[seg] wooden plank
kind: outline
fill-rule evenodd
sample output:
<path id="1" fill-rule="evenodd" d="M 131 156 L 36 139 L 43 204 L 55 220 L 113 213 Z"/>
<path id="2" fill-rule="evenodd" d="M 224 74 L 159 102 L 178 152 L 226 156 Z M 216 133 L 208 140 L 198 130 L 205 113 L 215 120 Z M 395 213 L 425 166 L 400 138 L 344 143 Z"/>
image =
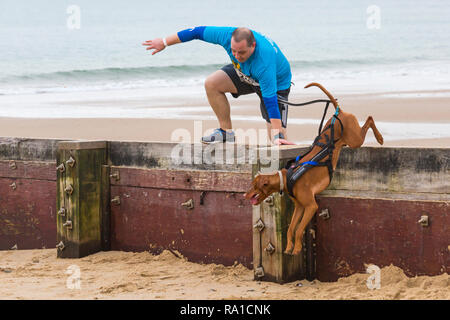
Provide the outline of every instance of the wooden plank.
<path id="1" fill-rule="evenodd" d="M 54 139 L 41 139 L 0 137 L 0 160 L 8 160 L 15 159 L 13 160 L 46 161 L 54 161 L 56 158 L 57 146 L 58 140 Z"/>
<path id="2" fill-rule="evenodd" d="M 0 178 L 0 250 L 8 250 L 16 245 L 18 249 L 31 249 L 54 248 L 56 241 L 56 227 L 55 223 L 56 215 L 55 201 L 56 193 L 55 182 L 46 180 L 23 179 L 17 178 Z M 15 189 L 9 186 L 15 182 Z"/>
<path id="3" fill-rule="evenodd" d="M 177 250 L 191 261 L 205 263 L 218 263 L 226 265 L 231 265 L 236 261 L 248 267 L 252 265 L 252 208 L 243 197 L 242 193 L 226 192 L 205 192 L 190 190 L 172 190 L 156 188 L 146 188 L 111 185 L 111 198 L 120 197 L 120 204 L 111 204 L 111 249 L 129 251 L 149 251 L 158 253 L 165 249 Z M 190 210 L 180 204 L 190 199 L 194 200 L 194 208 Z"/>
<path id="4" fill-rule="evenodd" d="M 264 224 L 264 228 L 265 228 L 265 224 L 263 220 L 264 219 L 261 214 L 261 209 L 260 204 L 256 206 L 252 206 L 252 224 L 253 228 L 252 247 L 253 260 L 254 280 L 260 280 L 260 278 L 257 274 L 257 268 L 262 267 L 263 263 L 262 258 L 263 248 L 261 238 L 261 233 L 264 229 L 260 230 L 254 227 L 260 220 Z M 257 164 L 252 167 L 252 178 L 258 173 L 259 167 Z"/>
<path id="5" fill-rule="evenodd" d="M 120 180 L 111 179 L 111 184 L 114 185 L 168 189 L 191 190 L 214 191 L 245 192 L 249 188 L 251 180 L 251 174 L 243 172 L 209 171 L 200 171 L 153 169 L 147 169 L 120 167 L 111 166 L 111 174 L 119 173 Z"/>
<path id="6" fill-rule="evenodd" d="M 87 149 L 81 149 L 80 145 L 83 142 L 76 142 L 73 149 L 68 148 L 71 143 L 65 143 L 62 148 L 58 150 L 58 164 L 65 163 L 65 170 L 63 174 L 58 174 L 58 178 L 62 180 L 58 182 L 58 205 L 64 204 L 66 211 L 66 215 L 58 218 L 58 242 L 62 241 L 65 247 L 63 250 L 58 250 L 58 258 L 79 258 L 100 251 L 102 247 L 102 227 L 103 215 L 102 184 L 104 179 L 102 176 L 102 167 L 106 162 L 106 149 L 91 149 L 91 144 L 87 143 Z M 69 185 L 74 190 L 71 194 L 64 191 Z M 67 163 L 68 159 L 72 159 L 76 162 L 72 166 Z M 71 227 L 65 226 L 66 223 L 71 223 Z"/>
<path id="7" fill-rule="evenodd" d="M 367 147 L 354 150 L 349 148 L 344 148 L 341 153 L 337 168 L 328 190 L 354 190 L 373 192 L 402 193 L 440 194 L 450 199 L 450 184 L 448 183 L 450 175 L 450 148 L 384 148 Z"/>
<path id="8" fill-rule="evenodd" d="M 385 199 L 366 199 L 330 197 L 320 196 L 318 200 L 319 204 L 318 212 L 327 207 L 331 217 L 327 220 L 317 217 L 317 230 L 316 234 L 317 250 L 317 278 L 321 281 L 335 281 L 340 277 L 347 276 L 357 272 L 365 272 L 365 264 L 375 264 L 381 268 L 393 264 L 403 269 L 407 276 L 426 275 L 436 275 L 450 272 L 450 254 L 448 249 L 449 241 L 450 202 L 416 201 Z M 422 227 L 418 222 L 422 215 L 428 215 L 430 220 L 429 227 Z"/>
<path id="9" fill-rule="evenodd" d="M 56 181 L 56 162 L 51 162 L 31 161 L 9 160 L 0 160 L 0 177 L 30 179 L 45 180 Z"/>
<path id="10" fill-rule="evenodd" d="M 106 163 L 106 149 L 77 149 L 76 152 L 78 154 L 77 179 L 73 182 L 79 186 L 79 221 L 80 225 L 79 252 L 80 256 L 85 256 L 100 251 L 102 246 L 101 241 L 102 227 L 101 229 L 102 213 L 102 190 L 101 186 L 102 182 L 102 165 Z"/>
<path id="11" fill-rule="evenodd" d="M 287 244 L 287 232 L 294 209 L 294 205 L 287 194 L 280 195 L 278 192 L 271 195 L 272 203 L 263 202 L 253 210 L 253 222 L 259 216 L 265 225 L 264 230 L 253 237 L 253 253 L 256 258 L 254 268 L 262 267 L 264 271 L 264 275 L 262 278 L 255 275 L 255 279 L 280 283 L 290 282 L 299 279 L 303 279 L 305 275 L 306 262 L 304 254 L 296 256 L 286 255 L 283 252 Z M 254 175 L 264 168 L 261 163 L 254 165 L 253 172 Z M 286 160 L 281 156 L 278 165 L 280 168 L 285 166 Z M 266 249 L 269 243 L 276 249 L 272 254 Z M 291 156 L 291 153 L 285 153 L 285 156 Z"/>
<path id="12" fill-rule="evenodd" d="M 206 145 L 199 143 L 178 143 L 156 142 L 124 142 L 114 141 L 110 143 L 109 152 L 110 164 L 114 166 L 123 166 L 147 168 L 183 169 L 208 170 L 242 171 L 251 172 L 251 163 L 249 159 L 252 153 L 255 148 L 247 145 Z M 230 159 L 232 163 L 227 163 L 226 152 L 231 155 Z"/>
<path id="13" fill-rule="evenodd" d="M 110 206 L 111 202 L 110 189 L 110 167 L 106 165 L 102 165 L 102 173 L 101 196 L 101 206 L 102 204 L 101 213 L 102 211 L 101 220 L 101 233 L 102 251 L 109 251 L 111 248 L 111 227 Z"/>
<path id="14" fill-rule="evenodd" d="M 60 141 L 58 144 L 58 149 L 61 150 L 79 150 L 98 149 L 106 149 L 107 147 L 107 141 Z"/>

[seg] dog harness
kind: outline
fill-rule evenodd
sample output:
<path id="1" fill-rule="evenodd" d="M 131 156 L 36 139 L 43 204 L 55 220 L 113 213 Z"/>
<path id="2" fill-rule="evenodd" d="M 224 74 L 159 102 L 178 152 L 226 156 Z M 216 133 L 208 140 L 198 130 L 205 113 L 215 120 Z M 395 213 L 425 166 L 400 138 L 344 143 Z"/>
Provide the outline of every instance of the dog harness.
<path id="1" fill-rule="evenodd" d="M 326 106 L 319 128 L 319 133 L 307 152 L 289 161 L 286 166 L 287 171 L 286 178 L 286 186 L 289 194 L 293 197 L 293 188 L 295 184 L 301 177 L 306 172 L 313 167 L 320 166 L 327 166 L 330 179 L 330 183 L 333 177 L 332 156 L 335 148 L 335 144 L 339 139 L 334 140 L 334 125 L 337 118 L 341 126 L 341 137 L 344 130 L 344 126 L 338 116 L 339 114 L 339 105 L 337 106 L 336 111 L 332 118 L 330 125 L 322 130 L 322 125 L 331 101 L 327 100 L 315 100 L 313 101 L 301 104 L 289 104 L 297 106 L 320 102 L 326 102 Z M 311 152 L 314 146 L 318 146 L 322 148 L 311 160 L 302 162 L 301 159 Z M 326 143 L 319 142 L 322 134 L 326 141 Z M 330 129 L 330 137 L 324 132 Z M 324 162 L 319 162 L 322 160 L 328 156 L 328 157 Z"/>

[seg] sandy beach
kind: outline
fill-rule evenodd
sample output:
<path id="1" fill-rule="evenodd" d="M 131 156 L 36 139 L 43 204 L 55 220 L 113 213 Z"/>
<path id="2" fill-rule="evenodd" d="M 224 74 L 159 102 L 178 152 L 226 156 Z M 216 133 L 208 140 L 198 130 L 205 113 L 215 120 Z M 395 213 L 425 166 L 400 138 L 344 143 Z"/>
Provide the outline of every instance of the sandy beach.
<path id="1" fill-rule="evenodd" d="M 50 1 L 2 0 L 0 15 L 0 138 L 5 138 L 0 145 L 0 242 L 6 250 L 0 250 L 0 300 L 155 300 L 160 305 L 162 300 L 335 300 L 450 300 L 450 275 L 407 277 L 402 269 L 388 263 L 406 260 L 419 270 L 448 271 L 450 244 L 446 237 L 449 221 L 448 165 L 450 149 L 450 34 L 448 1 L 379 0 L 374 3 L 365 1 L 257 1 L 185 1 Z M 343 111 L 354 114 L 362 126 L 371 115 L 385 143 L 380 146 L 369 129 L 362 147 L 369 147 L 353 158 L 349 171 L 338 176 L 351 178 L 329 199 L 332 206 L 350 215 L 368 212 L 362 221 L 348 220 L 358 233 L 343 232 L 340 224 L 328 226 L 354 242 L 345 242 L 339 247 L 360 260 L 381 264 L 381 281 L 379 290 L 367 287 L 368 273 L 354 274 L 331 283 L 302 280 L 281 284 L 253 280 L 255 271 L 228 259 L 225 265 L 193 263 L 172 249 L 161 253 L 109 251 L 100 252 L 78 259 L 57 259 L 56 243 L 25 247 L 18 243 L 5 245 L 14 235 L 33 236 L 64 215 L 64 226 L 78 230 L 86 227 L 86 244 L 92 245 L 98 216 L 88 210 L 102 208 L 101 224 L 124 218 L 123 228 L 101 229 L 107 241 L 112 232 L 131 232 L 137 243 L 145 237 L 145 245 L 156 246 L 158 241 L 149 228 L 171 227 L 179 208 L 188 210 L 198 194 L 202 206 L 205 195 L 211 191 L 226 196 L 199 209 L 193 229 L 204 232 L 199 241 L 221 240 L 228 248 L 236 249 L 216 231 L 237 221 L 242 209 L 231 202 L 243 189 L 230 190 L 242 173 L 241 166 L 222 173 L 191 175 L 181 170 L 197 170 L 184 163 L 168 162 L 167 147 L 160 162 L 158 144 L 128 143 L 123 153 L 119 142 L 106 152 L 119 170 L 102 166 L 101 171 L 87 172 L 87 159 L 102 159 L 103 150 L 77 158 L 75 170 L 59 167 L 60 174 L 47 159 L 54 154 L 38 145 L 55 146 L 54 141 L 28 143 L 27 139 L 146 142 L 198 143 L 220 125 L 207 99 L 204 84 L 206 78 L 230 63 L 259 84 L 263 96 L 272 99 L 276 88 L 283 89 L 291 83 L 289 101 L 297 104 L 328 97 L 316 86 L 304 87 L 313 82 L 319 83 L 337 99 Z M 227 94 L 231 107 L 231 118 L 237 144 L 271 145 L 256 93 L 234 98 Z M 325 102 L 301 107 L 289 106 L 287 139 L 300 147 L 310 146 L 318 134 Z M 323 250 L 335 268 L 355 270 L 325 246 L 331 242 L 325 238 Z M 385 214 L 375 229 L 370 223 L 374 211 Z M 214 160 L 196 147 L 193 159 Z M 122 205 L 113 220 L 114 208 L 108 208 L 107 200 L 117 205 L 122 198 Z M 232 219 L 223 220 L 217 208 L 223 204 L 231 206 L 222 208 Z M 155 163 L 161 164 L 157 172 L 134 167 L 145 164 L 153 168 Z M 158 312 L 146 307 L 144 315 L 153 319 Z M 203 164 L 201 169 L 222 168 L 229 165 Z M 218 216 L 213 228 L 205 227 L 211 216 Z M 325 309 L 337 314 L 334 308 L 312 308 L 318 315 Z M 324 124 L 336 111 L 331 103 Z M 285 225 L 277 219 L 266 230 Z M 173 235 L 161 229 L 161 239 L 169 239 Z M 108 169 L 116 183 L 106 184 Z M 346 314 L 359 314 L 346 303 Z M 406 216 L 413 224 L 397 223 Z M 294 311 L 300 318 L 305 313 L 300 307 Z M 192 253 L 197 244 L 185 242 Z M 415 301 L 411 311 L 416 313 L 420 307 Z M 128 222 L 128 212 L 139 222 Z M 246 27 L 253 31 L 236 30 L 230 27 Z M 166 172 L 166 168 L 179 168 L 180 172 Z M 263 247 L 266 235 L 260 237 L 260 251 Z M 210 155 L 223 155 L 209 147 Z M 63 197 L 64 191 L 80 199 Z M 199 181 L 200 187 L 195 189 L 191 181 Z M 352 201 L 333 202 L 340 197 Z M 401 265 L 409 275 L 409 266 Z M 358 196 L 366 199 L 353 203 Z M 103 313 L 111 308 L 98 308 Z"/>
<path id="2" fill-rule="evenodd" d="M 369 289 L 367 285 L 368 274 L 355 274 L 332 283 L 304 280 L 281 284 L 253 280 L 253 271 L 239 264 L 230 267 L 214 264 L 200 264 L 189 262 L 178 253 L 178 258 L 168 250 L 157 256 L 145 252 L 137 253 L 112 251 L 98 253 L 79 259 L 56 259 L 56 249 L 44 249 L 40 250 L 22 250 L 0 251 L 0 299 L 172 299 L 213 299 L 217 300 L 226 299 L 300 300 L 347 299 L 409 299 L 450 300 L 450 279 L 448 273 L 433 277 L 423 276 L 407 278 L 402 270 L 392 265 L 381 269 L 380 289 Z"/>
<path id="3" fill-rule="evenodd" d="M 369 274 L 356 274 L 333 283 L 305 280 L 282 284 L 253 281 L 253 271 L 241 265 L 226 267 L 222 265 L 192 263 L 167 251 L 158 256 L 154 256 L 147 252 L 102 252 L 80 259 L 56 259 L 56 249 L 18 250 L 0 251 L 0 299 L 246 299 L 285 299 L 294 300 L 327 299 L 450 299 L 450 279 L 448 274 L 407 278 L 401 269 L 391 265 L 381 269 L 381 289 L 371 291 L 366 284 Z M 145 98 L 139 95 L 134 99 L 116 97 L 109 99 L 91 98 L 88 94 L 62 102 L 61 107 L 76 108 L 80 105 L 93 106 L 126 106 L 144 110 L 163 109 L 162 116 L 134 118 L 109 116 L 97 118 L 63 118 L 27 117 L 26 113 L 19 117 L 0 117 L 0 137 L 14 137 L 99 140 L 145 141 L 171 141 L 173 132 L 184 128 L 194 137 L 195 125 L 201 125 L 202 132 L 218 126 L 205 97 L 200 95 Z M 373 94 L 351 94 L 339 96 L 340 105 L 345 111 L 354 113 L 362 124 L 369 115 L 373 116 L 380 131 L 385 136 L 385 146 L 412 147 L 450 147 L 450 96 L 448 91 L 432 92 Z M 324 105 L 301 107 L 291 107 L 289 113 L 290 123 L 288 129 L 289 138 L 301 144 L 310 144 L 316 135 Z M 233 127 L 245 130 L 265 130 L 265 123 L 260 117 L 257 97 L 247 96 L 236 100 L 231 98 Z M 293 94 L 290 101 L 301 102 L 324 97 L 320 96 Z M 80 287 L 73 288 L 73 270 L 80 270 Z M 369 131 L 365 145 L 376 145 L 373 133 Z M 333 113 L 330 107 L 327 118 Z"/>
<path id="4" fill-rule="evenodd" d="M 20 117 L 0 117 L 0 137 L 17 137 L 98 140 L 148 141 L 173 141 L 172 134 L 178 129 L 188 130 L 194 140 L 194 125 L 200 126 L 202 132 L 217 127 L 218 123 L 212 110 L 209 106 L 205 95 L 201 92 L 184 96 L 171 94 L 167 90 L 156 96 L 148 96 L 141 90 L 136 90 L 135 94 L 122 99 L 118 93 L 109 99 L 101 98 L 93 94 L 78 95 L 53 99 L 52 105 L 57 105 L 62 109 L 69 108 L 73 113 L 81 106 L 98 109 L 105 105 L 105 111 L 101 117 L 54 117 L 48 118 L 36 116 L 28 117 L 25 111 Z M 362 125 L 369 114 L 373 116 L 378 128 L 385 138 L 385 146 L 403 146 L 446 147 L 450 146 L 450 91 L 423 91 L 414 93 L 408 92 L 339 95 L 335 93 L 344 111 L 353 113 Z M 289 107 L 288 136 L 290 140 L 298 144 L 309 145 L 317 134 L 318 127 L 324 110 L 324 104 L 317 104 L 304 107 Z M 260 115 L 258 98 L 253 94 L 236 99 L 229 98 L 231 105 L 231 116 L 234 129 L 248 130 L 252 129 L 265 131 L 265 122 Z M 125 106 L 130 110 L 144 113 L 141 117 L 128 116 L 126 109 L 121 117 L 111 114 L 106 106 L 117 108 Z M 316 96 L 293 93 L 289 100 L 296 103 L 317 99 L 323 99 L 323 95 L 319 91 Z M 369 131 L 365 145 L 376 145 L 373 133 Z M 333 113 L 331 105 L 327 114 L 327 120 Z"/>

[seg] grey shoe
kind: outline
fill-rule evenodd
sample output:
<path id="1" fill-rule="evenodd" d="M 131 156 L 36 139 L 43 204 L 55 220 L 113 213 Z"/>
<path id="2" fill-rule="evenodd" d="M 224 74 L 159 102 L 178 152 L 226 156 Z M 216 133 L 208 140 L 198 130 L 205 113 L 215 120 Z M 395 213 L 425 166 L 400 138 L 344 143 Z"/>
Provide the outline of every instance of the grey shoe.
<path id="1" fill-rule="evenodd" d="M 201 142 L 207 144 L 218 143 L 222 143 L 229 142 L 234 143 L 235 141 L 235 136 L 234 132 L 228 133 L 230 132 L 225 132 L 218 128 L 214 130 L 214 131 L 211 135 L 202 137 Z"/>

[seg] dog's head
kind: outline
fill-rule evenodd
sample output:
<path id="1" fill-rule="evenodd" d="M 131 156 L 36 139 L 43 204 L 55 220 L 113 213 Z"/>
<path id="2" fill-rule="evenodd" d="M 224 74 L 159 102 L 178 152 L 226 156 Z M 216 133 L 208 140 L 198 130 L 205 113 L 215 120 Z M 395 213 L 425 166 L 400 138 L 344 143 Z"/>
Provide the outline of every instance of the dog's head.
<path id="1" fill-rule="evenodd" d="M 279 186 L 280 180 L 277 172 L 273 174 L 259 174 L 253 179 L 251 189 L 244 194 L 244 196 L 246 199 L 251 201 L 252 205 L 258 205 L 271 194 L 279 190 Z"/>

